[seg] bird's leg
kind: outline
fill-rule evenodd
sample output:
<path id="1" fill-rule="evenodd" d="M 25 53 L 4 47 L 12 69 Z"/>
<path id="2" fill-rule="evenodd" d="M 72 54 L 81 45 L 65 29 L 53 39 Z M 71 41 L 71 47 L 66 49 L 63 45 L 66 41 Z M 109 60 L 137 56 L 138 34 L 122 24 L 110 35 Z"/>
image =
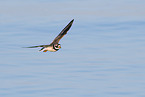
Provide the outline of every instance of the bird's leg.
<path id="1" fill-rule="evenodd" d="M 47 52 L 47 50 L 42 51 L 45 52 Z"/>

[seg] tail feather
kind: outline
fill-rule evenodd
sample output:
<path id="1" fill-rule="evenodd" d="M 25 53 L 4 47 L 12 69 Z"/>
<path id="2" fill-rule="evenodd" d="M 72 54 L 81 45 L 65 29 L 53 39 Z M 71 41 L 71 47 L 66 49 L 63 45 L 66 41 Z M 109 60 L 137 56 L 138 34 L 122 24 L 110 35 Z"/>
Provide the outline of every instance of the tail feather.
<path id="1" fill-rule="evenodd" d="M 44 47 L 39 50 L 39 51 L 43 51 Z"/>

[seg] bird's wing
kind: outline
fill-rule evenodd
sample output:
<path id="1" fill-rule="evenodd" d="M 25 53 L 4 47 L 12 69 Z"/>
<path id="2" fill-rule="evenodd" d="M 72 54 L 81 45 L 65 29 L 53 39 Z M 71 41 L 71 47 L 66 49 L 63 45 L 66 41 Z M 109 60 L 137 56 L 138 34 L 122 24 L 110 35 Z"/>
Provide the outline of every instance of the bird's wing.
<path id="1" fill-rule="evenodd" d="M 37 46 L 25 47 L 26 48 L 32 48 L 43 47 L 47 47 L 49 45 L 41 45 Z"/>
<path id="2" fill-rule="evenodd" d="M 70 22 L 59 34 L 53 41 L 50 45 L 58 43 L 62 37 L 66 34 L 67 34 L 68 31 L 71 27 L 74 20 L 74 19 L 71 21 Z"/>

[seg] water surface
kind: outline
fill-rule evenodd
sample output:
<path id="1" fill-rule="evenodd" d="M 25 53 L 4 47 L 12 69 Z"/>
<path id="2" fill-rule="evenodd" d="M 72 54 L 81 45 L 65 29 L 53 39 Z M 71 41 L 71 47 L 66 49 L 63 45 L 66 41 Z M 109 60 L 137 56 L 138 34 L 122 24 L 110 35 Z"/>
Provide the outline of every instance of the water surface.
<path id="1" fill-rule="evenodd" d="M 3 97 L 144 97 L 145 85 L 145 59 L 145 40 L 144 35 L 145 27 L 144 1 L 132 0 L 121 0 L 117 1 L 113 0 L 111 2 L 107 0 L 84 0 L 86 1 L 79 0 L 69 1 L 61 0 L 63 1 L 39 0 L 22 1 L 14 0 L 13 1 L 7 0 L 5 1 L 0 1 L 0 22 L 0 41 L 1 45 L 0 52 L 0 96 Z M 68 33 L 60 42 L 63 48 L 57 52 L 50 52 L 44 53 L 37 51 L 41 48 L 32 49 L 22 48 L 28 46 L 44 44 L 49 44 L 67 24 L 71 19 L 75 19 L 73 26 Z"/>

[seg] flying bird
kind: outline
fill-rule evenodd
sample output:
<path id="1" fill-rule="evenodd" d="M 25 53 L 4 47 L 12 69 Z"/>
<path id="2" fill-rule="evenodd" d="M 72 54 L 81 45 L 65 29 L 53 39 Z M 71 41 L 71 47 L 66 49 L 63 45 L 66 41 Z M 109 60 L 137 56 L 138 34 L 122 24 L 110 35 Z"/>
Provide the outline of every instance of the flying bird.
<path id="1" fill-rule="evenodd" d="M 54 52 L 58 51 L 61 47 L 61 45 L 59 43 L 60 39 L 65 35 L 66 35 L 68 31 L 71 27 L 73 23 L 74 19 L 69 22 L 69 23 L 59 34 L 52 42 L 51 44 L 47 45 L 40 45 L 36 46 L 26 47 L 27 48 L 32 48 L 43 47 L 38 51 L 48 52 L 46 51 Z"/>

